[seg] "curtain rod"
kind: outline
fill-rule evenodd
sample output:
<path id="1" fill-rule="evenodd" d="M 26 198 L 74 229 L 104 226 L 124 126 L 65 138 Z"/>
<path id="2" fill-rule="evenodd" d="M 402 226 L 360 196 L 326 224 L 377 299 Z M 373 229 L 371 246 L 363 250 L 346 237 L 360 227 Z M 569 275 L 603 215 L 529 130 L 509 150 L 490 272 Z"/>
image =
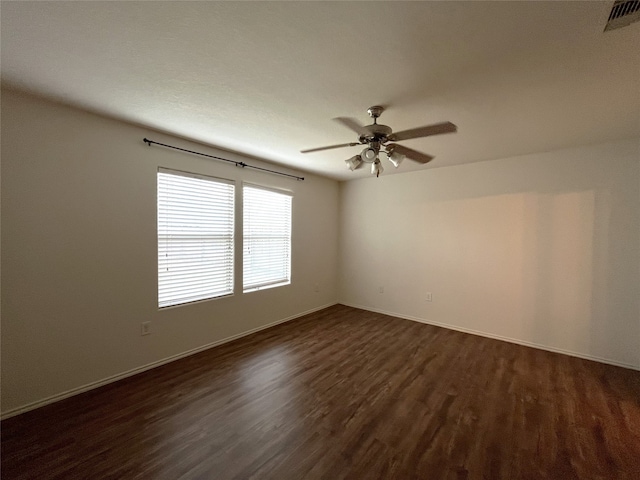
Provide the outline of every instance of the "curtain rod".
<path id="1" fill-rule="evenodd" d="M 235 161 L 216 156 L 194 151 L 158 142 L 145 138 L 143 140 L 149 147 L 153 144 L 159 145 L 164 147 L 186 152 L 189 153 L 206 157 L 235 164 L 236 167 L 249 168 L 283 176 L 294 178 L 299 181 L 304 180 L 304 177 L 302 177 L 265 168 L 250 165 L 240 161 Z"/>

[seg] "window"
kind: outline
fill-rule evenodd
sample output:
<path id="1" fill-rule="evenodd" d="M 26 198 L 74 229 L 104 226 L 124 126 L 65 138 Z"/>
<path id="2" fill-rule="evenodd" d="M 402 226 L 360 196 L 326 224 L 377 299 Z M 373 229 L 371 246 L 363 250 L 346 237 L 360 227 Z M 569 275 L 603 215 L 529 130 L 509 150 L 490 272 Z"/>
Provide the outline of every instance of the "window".
<path id="1" fill-rule="evenodd" d="M 291 256 L 291 221 L 292 195 L 246 185 L 243 188 L 243 235 L 244 239 L 243 252 L 243 292 L 269 287 L 290 284 Z"/>
<path id="2" fill-rule="evenodd" d="M 234 186 L 231 182 L 198 175 L 159 169 L 158 178 L 158 306 L 165 307 L 233 294 L 234 248 Z"/>

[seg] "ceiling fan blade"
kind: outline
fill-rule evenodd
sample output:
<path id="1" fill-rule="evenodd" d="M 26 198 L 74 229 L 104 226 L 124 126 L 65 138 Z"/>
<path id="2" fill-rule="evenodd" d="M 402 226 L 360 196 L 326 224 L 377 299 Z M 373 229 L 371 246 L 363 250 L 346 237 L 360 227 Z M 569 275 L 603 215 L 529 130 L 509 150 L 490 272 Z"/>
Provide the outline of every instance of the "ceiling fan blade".
<path id="1" fill-rule="evenodd" d="M 336 145 L 321 147 L 313 148 L 311 149 L 301 150 L 301 153 L 308 153 L 326 150 L 345 147 L 360 145 L 359 143 L 351 142 L 353 143 L 348 143 Z"/>
<path id="2" fill-rule="evenodd" d="M 457 131 L 457 126 L 449 122 L 442 122 L 442 123 L 430 125 L 402 131 L 394 133 L 388 137 L 390 141 L 399 141 L 447 133 L 452 133 Z"/>
<path id="3" fill-rule="evenodd" d="M 432 160 L 434 157 L 401 145 L 395 144 L 390 144 L 385 147 L 394 150 L 392 151 L 405 156 L 409 159 L 415 161 L 419 163 L 425 164 Z"/>
<path id="4" fill-rule="evenodd" d="M 338 117 L 333 119 L 338 122 L 357 133 L 361 136 L 369 136 L 370 133 L 360 122 L 353 118 L 345 117 Z"/>

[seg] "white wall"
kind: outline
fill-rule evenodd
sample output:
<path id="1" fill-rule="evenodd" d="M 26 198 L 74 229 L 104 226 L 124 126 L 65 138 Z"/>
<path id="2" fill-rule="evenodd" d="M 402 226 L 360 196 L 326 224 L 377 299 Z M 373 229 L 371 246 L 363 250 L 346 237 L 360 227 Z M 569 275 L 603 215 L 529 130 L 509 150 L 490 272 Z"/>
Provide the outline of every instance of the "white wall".
<path id="1" fill-rule="evenodd" d="M 301 182 L 144 144 L 143 137 L 213 154 L 220 153 L 202 146 L 4 89 L 1 108 L 2 164 L 2 412 L 6 414 L 28 405 L 226 338 L 337 302 L 338 182 L 311 175 Z M 236 286 L 236 294 L 232 297 L 161 310 L 157 310 L 156 171 L 161 166 L 287 189 L 294 191 L 292 285 L 245 294 Z M 140 336 L 140 322 L 151 321 L 152 335 Z M 226 157 L 258 165 L 255 161 L 224 153 Z M 236 251 L 241 252 L 241 238 L 237 238 Z"/>
<path id="2" fill-rule="evenodd" d="M 341 303 L 459 329 L 633 367 L 640 369 L 640 142 L 628 141 L 444 168 L 352 181 L 341 185 L 340 262 L 340 297 Z M 425 301 L 426 291 L 434 295 L 431 303 Z"/>

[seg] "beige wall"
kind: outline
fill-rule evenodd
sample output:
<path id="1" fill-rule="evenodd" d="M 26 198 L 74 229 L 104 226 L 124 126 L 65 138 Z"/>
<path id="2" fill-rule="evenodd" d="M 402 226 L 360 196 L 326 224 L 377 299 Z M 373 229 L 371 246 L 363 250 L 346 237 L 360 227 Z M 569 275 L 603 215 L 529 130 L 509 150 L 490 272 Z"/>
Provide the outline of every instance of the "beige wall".
<path id="1" fill-rule="evenodd" d="M 638 140 L 560 151 L 348 182 L 341 185 L 340 262 L 340 299 L 342 303 L 463 330 L 633 367 L 640 368 L 640 157 Z M 433 302 L 425 302 L 426 292 L 432 292 Z"/>
<path id="2" fill-rule="evenodd" d="M 2 163 L 2 412 L 7 412 L 224 339 L 337 302 L 338 182 L 311 175 L 301 182 L 144 144 L 143 137 L 215 154 L 213 149 L 13 92 L 3 90 L 1 115 Z M 156 294 L 156 170 L 161 166 L 287 189 L 294 191 L 292 285 L 245 294 L 236 284 L 236 296 L 158 311 Z M 151 321 L 152 335 L 140 336 L 140 322 Z M 241 238 L 237 238 L 236 251 L 241 252 Z M 233 156 L 253 164 L 258 162 Z"/>

